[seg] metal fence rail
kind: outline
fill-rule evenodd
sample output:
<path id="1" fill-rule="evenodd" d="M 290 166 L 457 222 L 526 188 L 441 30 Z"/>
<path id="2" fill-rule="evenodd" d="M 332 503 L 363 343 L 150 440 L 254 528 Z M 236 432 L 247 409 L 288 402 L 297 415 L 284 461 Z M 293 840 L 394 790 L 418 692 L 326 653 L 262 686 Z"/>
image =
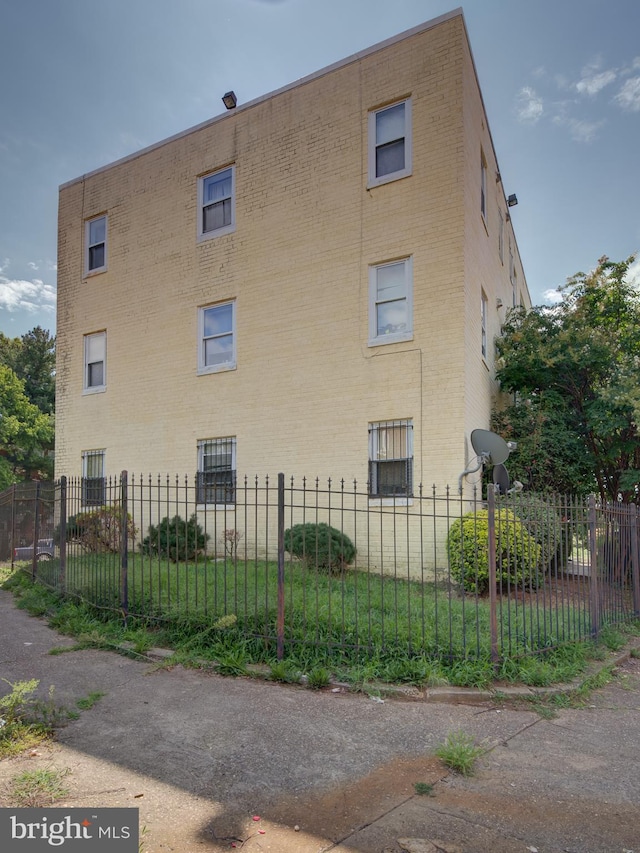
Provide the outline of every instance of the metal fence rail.
<path id="1" fill-rule="evenodd" d="M 273 643 L 279 657 L 310 647 L 360 655 L 401 648 L 408 654 L 448 659 L 517 657 L 596 635 L 605 626 L 640 616 L 640 583 L 637 506 L 522 493 L 499 497 L 490 485 L 485 498 L 416 487 L 412 498 L 373 499 L 355 483 L 297 480 L 283 476 L 233 480 L 232 489 L 202 489 L 196 478 L 122 475 L 97 482 L 64 477 L 54 484 L 32 483 L 15 486 L 0 495 L 0 559 L 26 561 L 33 577 L 57 590 L 123 615 L 165 620 L 187 620 L 199 625 L 233 624 L 241 634 Z M 291 531 L 304 525 L 302 552 L 295 549 Z M 347 547 L 341 533 L 355 546 L 355 554 L 336 551 Z M 333 547 L 332 566 L 322 555 Z M 338 531 L 335 546 L 328 530 Z M 209 498 L 223 503 L 198 503 Z"/>

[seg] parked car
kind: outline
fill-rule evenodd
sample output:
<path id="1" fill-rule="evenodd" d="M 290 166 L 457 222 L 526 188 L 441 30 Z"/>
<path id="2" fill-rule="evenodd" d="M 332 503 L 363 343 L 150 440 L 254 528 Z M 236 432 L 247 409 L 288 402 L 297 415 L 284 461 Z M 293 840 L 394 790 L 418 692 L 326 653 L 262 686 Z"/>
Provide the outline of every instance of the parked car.
<path id="1" fill-rule="evenodd" d="M 39 560 L 49 560 L 53 558 L 54 554 L 54 542 L 52 538 L 49 539 L 42 539 L 38 540 L 36 551 L 36 558 Z M 33 558 L 34 545 L 19 547 L 14 548 L 14 560 L 19 561 L 31 561 Z"/>

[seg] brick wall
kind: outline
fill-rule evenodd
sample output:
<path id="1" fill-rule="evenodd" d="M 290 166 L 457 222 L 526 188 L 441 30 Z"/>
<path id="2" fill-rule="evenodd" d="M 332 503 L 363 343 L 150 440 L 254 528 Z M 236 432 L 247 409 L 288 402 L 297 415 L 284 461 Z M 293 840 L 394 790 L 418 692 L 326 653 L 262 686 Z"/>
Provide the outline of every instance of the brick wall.
<path id="1" fill-rule="evenodd" d="M 125 469 L 138 472 L 196 472 L 198 439 L 236 436 L 238 474 L 286 473 L 367 481 L 368 423 L 398 418 L 414 421 L 415 482 L 455 484 L 464 464 L 465 435 L 475 426 L 488 427 L 494 367 L 479 356 L 479 293 L 484 286 L 492 309 L 508 285 L 497 259 L 496 205 L 505 201 L 492 181 L 487 231 L 479 219 L 476 187 L 482 146 L 493 174 L 497 168 L 460 14 L 456 14 L 344 63 L 60 188 L 56 473 L 81 474 L 81 451 L 104 448 L 108 474 Z M 369 265 L 411 256 L 413 260 L 413 340 L 369 347 Z M 412 100 L 413 171 L 410 177 L 367 189 L 368 111 L 409 96 Z M 236 299 L 237 368 L 201 376 L 197 374 L 198 307 Z M 232 163 L 236 171 L 236 228 L 232 233 L 197 242 L 197 178 Z M 107 331 L 107 377 L 105 393 L 83 394 L 83 335 Z M 84 222 L 102 212 L 108 215 L 108 271 L 83 275 Z M 491 335 L 499 328 L 497 309 L 491 313 Z"/>

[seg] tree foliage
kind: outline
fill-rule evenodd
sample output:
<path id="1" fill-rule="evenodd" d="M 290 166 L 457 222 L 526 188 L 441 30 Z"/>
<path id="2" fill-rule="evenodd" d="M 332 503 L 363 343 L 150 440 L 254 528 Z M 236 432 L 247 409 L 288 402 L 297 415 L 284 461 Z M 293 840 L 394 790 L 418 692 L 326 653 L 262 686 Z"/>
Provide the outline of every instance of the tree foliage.
<path id="1" fill-rule="evenodd" d="M 518 440 L 518 450 L 510 459 L 511 474 L 536 491 L 588 492 L 596 489 L 604 500 L 636 500 L 640 477 L 640 295 L 629 280 L 629 267 L 636 258 L 614 263 L 604 256 L 592 273 L 578 273 L 566 283 L 557 306 L 511 310 L 495 347 L 503 365 L 496 374 L 503 391 L 513 394 L 515 402 L 494 416 L 494 426 L 505 438 Z"/>
<path id="2" fill-rule="evenodd" d="M 30 402 L 24 390 L 24 384 L 9 367 L 0 363 L 0 456 L 3 460 L 0 472 L 1 480 L 13 482 L 18 479 L 39 476 L 45 477 L 51 474 L 51 463 L 45 452 L 53 447 L 54 435 L 53 419 L 51 415 L 43 413 L 37 406 Z M 2 482 L 3 487 L 10 484 Z"/>
<path id="3" fill-rule="evenodd" d="M 0 363 L 10 367 L 24 384 L 24 391 L 28 399 L 44 413 L 53 414 L 55 407 L 55 338 L 39 325 L 19 338 L 9 338 L 0 332 Z"/>
<path id="4" fill-rule="evenodd" d="M 53 458 L 51 454 L 54 442 L 53 417 L 55 406 L 55 339 L 45 330 L 38 326 L 20 337 L 10 338 L 0 332 L 0 490 L 21 479 L 51 477 L 53 472 Z"/>

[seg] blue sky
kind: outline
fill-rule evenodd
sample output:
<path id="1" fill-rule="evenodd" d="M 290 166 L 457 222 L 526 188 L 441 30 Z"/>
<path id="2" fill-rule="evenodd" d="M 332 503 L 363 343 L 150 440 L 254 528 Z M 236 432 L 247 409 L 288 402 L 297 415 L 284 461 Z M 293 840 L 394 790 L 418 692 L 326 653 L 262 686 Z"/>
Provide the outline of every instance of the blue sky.
<path id="1" fill-rule="evenodd" d="M 533 302 L 540 305 L 571 274 L 594 267 L 601 254 L 619 260 L 640 250 L 640 39 L 640 2 L 636 0 L 468 0 L 464 4 L 437 0 L 219 0 L 0 0 L 0 331 L 15 337 L 39 324 L 55 333 L 57 196 L 60 184 L 224 112 L 220 95 L 232 88 L 242 103 L 276 89 L 373 44 L 462 5 L 505 189 L 518 195 L 519 204 L 511 212 Z M 640 282 L 640 263 L 633 268 Z"/>

